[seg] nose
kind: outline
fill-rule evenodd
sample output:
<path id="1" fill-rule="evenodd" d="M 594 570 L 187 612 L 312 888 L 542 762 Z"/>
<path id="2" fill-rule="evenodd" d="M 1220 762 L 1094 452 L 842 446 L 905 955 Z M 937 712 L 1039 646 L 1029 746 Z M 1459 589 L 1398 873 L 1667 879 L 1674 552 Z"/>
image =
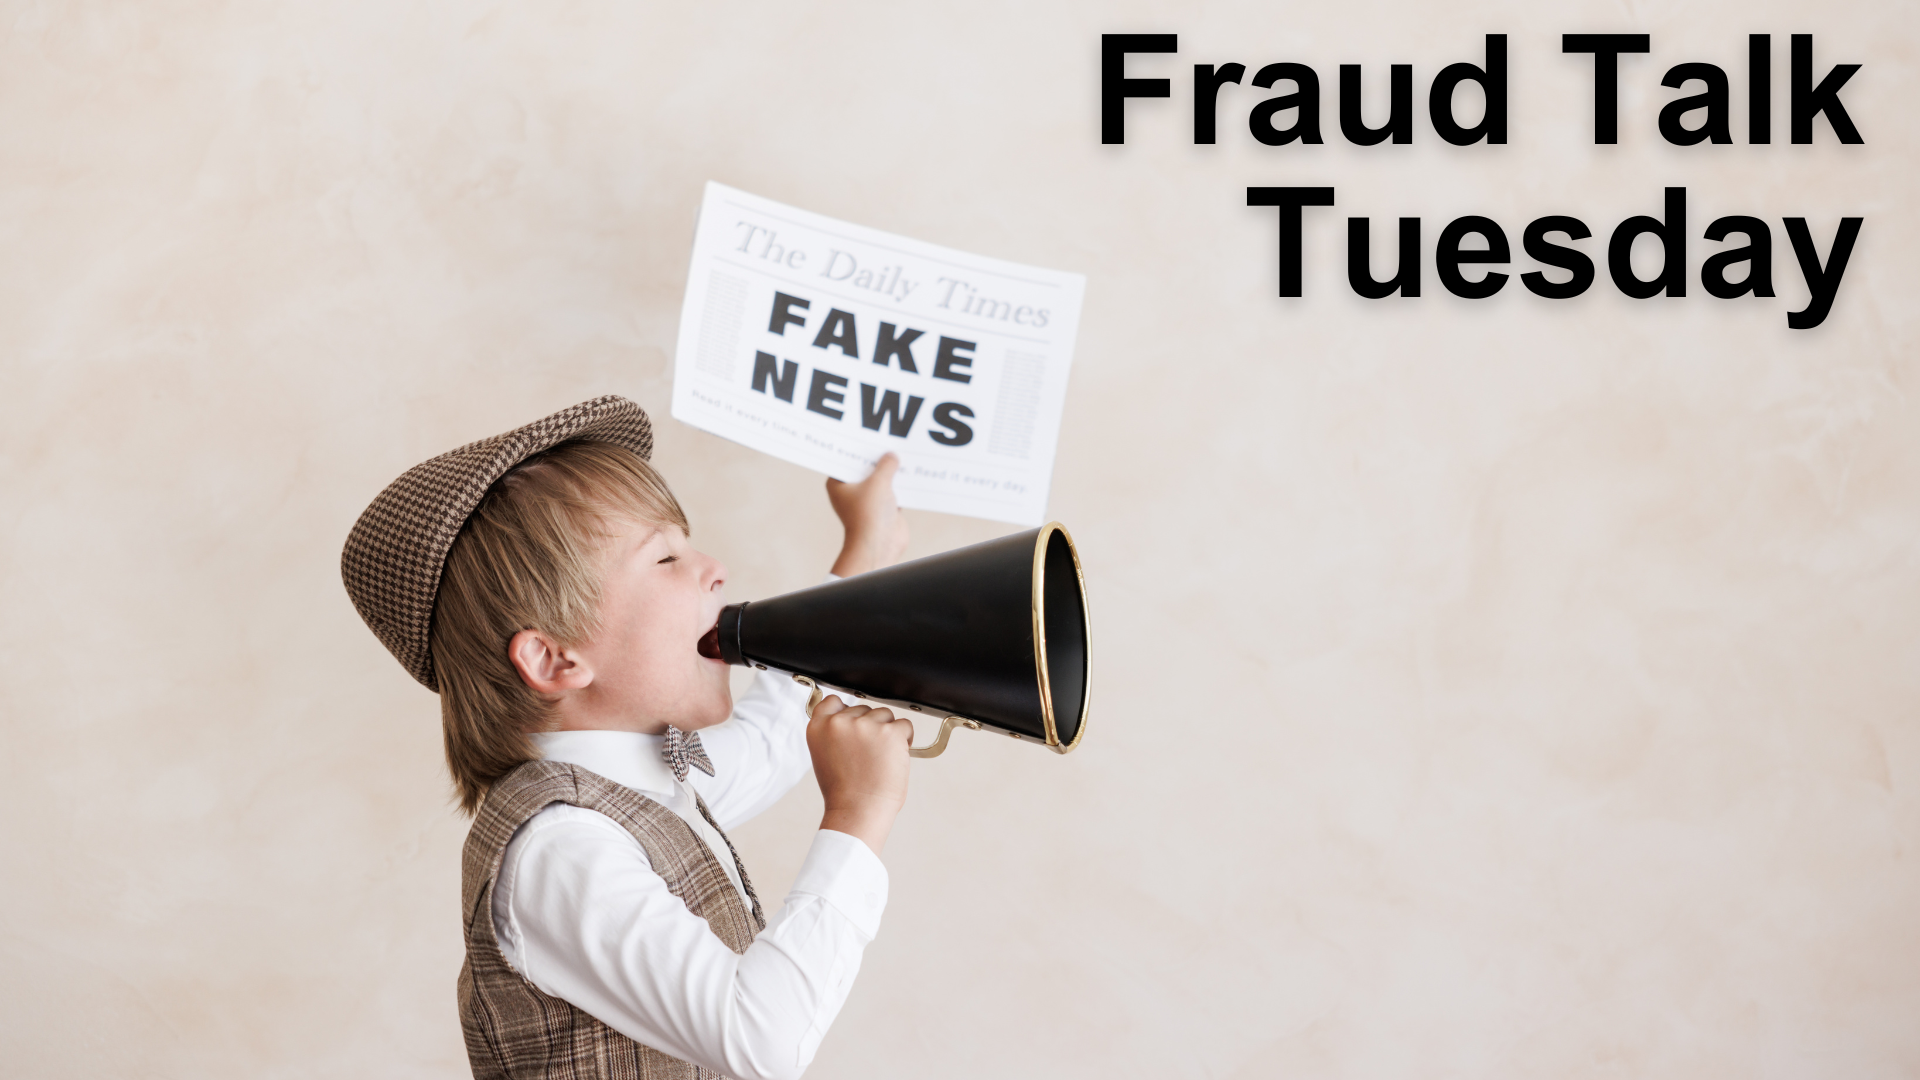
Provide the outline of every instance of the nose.
<path id="1" fill-rule="evenodd" d="M 720 592 L 724 587 L 727 571 L 723 563 L 716 558 L 708 556 L 709 569 L 708 567 L 709 591 Z"/>

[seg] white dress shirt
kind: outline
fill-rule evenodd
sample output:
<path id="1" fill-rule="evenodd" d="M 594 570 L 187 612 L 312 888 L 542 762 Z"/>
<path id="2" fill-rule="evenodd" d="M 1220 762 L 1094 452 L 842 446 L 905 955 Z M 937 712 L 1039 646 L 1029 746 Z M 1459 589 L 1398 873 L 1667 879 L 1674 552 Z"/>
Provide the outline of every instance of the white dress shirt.
<path id="1" fill-rule="evenodd" d="M 866 843 L 842 832 L 819 830 L 785 903 L 743 955 L 734 953 L 668 889 L 631 833 L 601 813 L 557 802 L 536 813 L 509 840 L 491 901 L 496 937 L 507 962 L 544 992 L 564 1000 L 642 1044 L 742 1080 L 789 1080 L 803 1073 L 850 990 L 866 945 L 875 935 L 887 897 L 888 875 Z M 692 770 L 686 782 L 676 781 L 661 757 L 662 737 L 611 731 L 568 731 L 535 736 L 544 758 L 580 766 L 656 800 L 683 818 L 710 848 L 738 890 L 738 874 L 727 846 L 697 811 L 691 792 L 696 788 L 721 826 L 729 829 L 773 804 L 805 774 L 810 762 L 804 739 L 806 690 L 784 675 L 760 671 L 726 723 L 699 732 L 717 775 Z"/>

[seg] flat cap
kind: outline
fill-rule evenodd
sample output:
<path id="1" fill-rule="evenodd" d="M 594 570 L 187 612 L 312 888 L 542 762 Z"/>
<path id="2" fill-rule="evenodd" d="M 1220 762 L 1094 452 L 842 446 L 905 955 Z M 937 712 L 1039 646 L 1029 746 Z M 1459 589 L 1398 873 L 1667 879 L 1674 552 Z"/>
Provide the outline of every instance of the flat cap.
<path id="1" fill-rule="evenodd" d="M 432 616 L 447 554 L 469 516 L 493 483 L 526 458 L 569 440 L 595 440 L 622 446 L 648 460 L 652 449 L 651 424 L 645 412 L 625 397 L 609 395 L 586 401 L 514 430 L 466 445 L 407 470 L 375 498 L 351 529 L 342 554 L 341 575 L 353 604 L 370 629 L 416 680 L 438 693 L 429 645 Z"/>

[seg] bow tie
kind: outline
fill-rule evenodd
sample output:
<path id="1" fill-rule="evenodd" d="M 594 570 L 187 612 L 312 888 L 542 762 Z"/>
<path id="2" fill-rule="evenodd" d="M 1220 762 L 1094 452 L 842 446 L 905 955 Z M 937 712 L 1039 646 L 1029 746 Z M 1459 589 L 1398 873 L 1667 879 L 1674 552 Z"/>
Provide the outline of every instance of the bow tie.
<path id="1" fill-rule="evenodd" d="M 690 733 L 668 726 L 666 730 L 661 756 L 671 770 L 676 780 L 684 782 L 688 775 L 690 766 L 698 769 L 710 776 L 715 775 L 714 766 L 704 750 L 698 732 Z"/>

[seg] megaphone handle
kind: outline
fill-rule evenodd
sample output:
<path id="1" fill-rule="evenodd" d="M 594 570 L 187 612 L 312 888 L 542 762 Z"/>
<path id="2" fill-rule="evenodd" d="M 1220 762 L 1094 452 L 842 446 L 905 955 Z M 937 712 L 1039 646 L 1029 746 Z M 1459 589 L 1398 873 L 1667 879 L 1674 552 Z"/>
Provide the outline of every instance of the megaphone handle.
<path id="1" fill-rule="evenodd" d="M 946 748 L 952 731 L 955 727 L 964 727 L 978 731 L 981 725 L 976 721 L 951 715 L 943 720 L 934 741 L 923 747 L 909 746 L 909 755 L 916 758 L 933 758 L 941 755 Z M 810 689 L 806 715 L 810 715 L 823 699 L 823 692 L 813 679 L 801 675 L 793 675 L 794 680 Z"/>
<path id="2" fill-rule="evenodd" d="M 806 714 L 810 717 L 823 699 L 823 693 L 813 679 L 800 675 L 792 676 L 796 682 L 806 686 L 810 689 L 810 695 L 806 710 Z"/>
<path id="3" fill-rule="evenodd" d="M 918 758 L 929 758 L 936 757 L 943 753 L 947 746 L 950 734 L 955 727 L 966 727 L 977 731 L 981 727 L 977 721 L 950 715 L 943 720 L 933 741 L 925 747 L 909 747 L 910 756 Z"/>

